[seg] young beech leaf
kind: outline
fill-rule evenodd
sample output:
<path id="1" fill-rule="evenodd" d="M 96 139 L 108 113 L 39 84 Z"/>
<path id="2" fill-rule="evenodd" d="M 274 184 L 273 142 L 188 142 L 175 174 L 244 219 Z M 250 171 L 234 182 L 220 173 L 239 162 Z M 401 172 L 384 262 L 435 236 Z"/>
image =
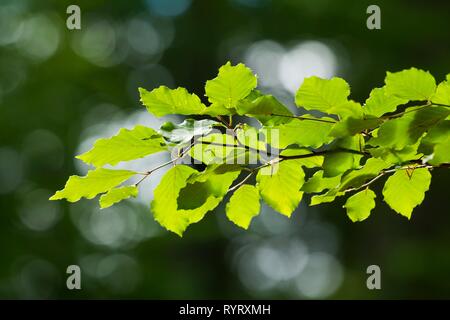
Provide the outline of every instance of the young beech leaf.
<path id="1" fill-rule="evenodd" d="M 320 167 L 323 165 L 324 157 L 321 155 L 312 156 L 312 151 L 308 149 L 304 148 L 298 148 L 292 147 L 285 149 L 280 152 L 280 156 L 284 157 L 285 156 L 307 156 L 308 157 L 296 159 L 296 162 L 302 166 L 306 168 L 313 168 Z"/>
<path id="2" fill-rule="evenodd" d="M 348 198 L 344 206 L 342 207 L 346 208 L 348 217 L 354 222 L 358 221 L 362 221 L 368 218 L 372 210 L 375 206 L 375 201 L 376 195 L 373 191 L 369 189 L 365 189 L 355 194 Z"/>
<path id="3" fill-rule="evenodd" d="M 300 146 L 317 148 L 332 141 L 334 139 L 329 135 L 335 123 L 335 121 L 331 118 L 326 117 L 322 118 L 316 118 L 305 114 L 305 119 L 292 119 L 287 123 L 271 127 L 275 130 L 278 130 L 279 134 L 275 137 L 279 148 L 285 148 L 290 145 L 295 144 Z M 273 145 L 273 141 L 268 140 L 269 144 Z M 263 127 L 264 130 L 270 130 L 270 128 Z"/>
<path id="4" fill-rule="evenodd" d="M 398 170 L 388 178 L 382 192 L 384 197 L 384 201 L 394 210 L 398 213 L 410 219 L 413 209 L 423 201 L 426 192 L 429 188 L 431 180 L 431 175 L 427 168 L 418 168 L 411 171 L 405 170 Z"/>
<path id="5" fill-rule="evenodd" d="M 377 132 L 377 136 L 372 138 L 368 142 L 369 145 L 376 146 L 389 147 L 397 150 L 401 150 L 406 146 L 415 144 L 423 134 L 449 115 L 450 115 L 450 108 L 429 106 L 425 108 L 418 107 L 414 107 L 406 109 L 407 113 L 400 117 L 386 122 L 382 124 Z"/>
<path id="6" fill-rule="evenodd" d="M 357 102 L 346 100 L 350 93 L 350 88 L 347 82 L 340 78 L 324 79 L 314 76 L 309 78 L 306 78 L 296 94 L 295 101 L 297 106 L 309 110 L 317 110 L 329 114 L 334 114 L 344 118 L 352 116 L 359 119 L 362 115 L 362 108 Z"/>
<path id="7" fill-rule="evenodd" d="M 157 188 L 154 191 L 154 199 L 151 204 L 151 207 L 155 220 L 167 229 L 181 236 L 188 226 L 201 220 L 207 212 L 213 209 L 219 204 L 226 193 L 229 187 L 239 174 L 241 170 L 234 167 L 230 170 L 226 170 L 213 167 L 206 169 L 204 173 L 200 173 L 196 170 L 185 165 L 176 165 L 165 174 Z"/>
<path id="8" fill-rule="evenodd" d="M 304 172 L 299 161 L 297 160 L 281 161 L 273 165 L 275 167 L 266 167 L 259 170 L 256 179 L 258 183 L 257 185 L 263 199 L 267 204 L 280 213 L 289 217 L 298 205 L 302 197 L 303 193 L 300 189 L 304 182 Z"/>
<path id="9" fill-rule="evenodd" d="M 226 108 L 235 108 L 240 100 L 248 96 L 253 89 L 257 86 L 257 79 L 250 69 L 241 63 L 233 67 L 229 61 L 228 63 L 220 67 L 218 76 L 215 78 L 206 82 L 205 89 L 206 95 L 211 103 L 215 104 L 215 103 L 223 105 Z"/>
<path id="10" fill-rule="evenodd" d="M 369 158 L 363 166 L 359 169 L 351 171 L 343 176 L 340 184 L 337 189 L 339 191 L 344 191 L 349 188 L 357 188 L 362 186 L 366 182 L 370 179 L 375 177 L 383 170 L 388 168 L 393 165 L 382 160 L 377 158 Z"/>
<path id="11" fill-rule="evenodd" d="M 226 214 L 229 220 L 231 221 L 241 228 L 248 229 L 251 222 L 252 218 L 259 214 L 260 208 L 260 197 L 258 189 L 254 185 L 244 184 L 237 189 L 231 197 L 229 201 L 226 206 Z"/>
<path id="12" fill-rule="evenodd" d="M 357 134 L 369 129 L 373 129 L 379 126 L 383 121 L 382 119 L 376 118 L 362 119 L 358 119 L 351 117 L 342 120 L 336 123 L 329 135 L 338 138 L 343 138 Z"/>
<path id="13" fill-rule="evenodd" d="M 163 137 L 169 142 L 175 144 L 182 144 L 188 142 L 195 136 L 206 135 L 212 131 L 214 126 L 222 126 L 219 122 L 207 119 L 199 120 L 190 119 L 186 119 L 180 124 L 174 124 L 171 122 L 165 122 L 160 128 L 160 132 Z"/>
<path id="14" fill-rule="evenodd" d="M 450 79 L 439 84 L 434 95 L 431 97 L 431 101 L 434 103 L 447 105 L 450 106 Z"/>
<path id="15" fill-rule="evenodd" d="M 88 171 L 87 175 L 83 177 L 77 176 L 70 176 L 63 190 L 61 190 L 56 192 L 49 200 L 55 200 L 66 199 L 70 202 L 75 202 L 83 198 L 92 199 L 98 194 L 107 192 L 136 174 L 136 172 L 127 170 L 116 170 L 100 168 Z"/>
<path id="16" fill-rule="evenodd" d="M 349 152 L 335 152 L 324 156 L 324 161 L 322 166 L 324 171 L 323 175 L 326 177 L 332 177 L 340 175 L 351 169 L 360 167 L 359 166 L 362 155 L 358 154 L 354 154 Z M 364 149 L 364 140 L 362 135 L 355 135 L 336 140 L 331 146 L 331 151 L 334 148 L 342 148 L 350 150 L 361 151 Z"/>
<path id="17" fill-rule="evenodd" d="M 376 88 L 371 91 L 370 96 L 366 101 L 363 110 L 364 114 L 375 117 L 380 117 L 385 114 L 396 110 L 398 106 L 406 103 L 409 101 L 406 99 L 400 98 L 393 95 L 386 94 L 386 87 Z"/>
<path id="18" fill-rule="evenodd" d="M 291 111 L 277 100 L 276 98 L 271 95 L 266 95 L 256 94 L 255 93 L 256 97 L 252 97 L 253 93 L 245 99 L 240 101 L 237 106 L 237 113 L 240 115 L 245 115 L 256 118 L 262 125 L 266 126 L 270 126 L 277 125 L 289 122 L 292 118 L 293 115 Z"/>
<path id="19" fill-rule="evenodd" d="M 388 71 L 385 80 L 386 86 L 386 94 L 413 101 L 424 101 L 429 100 L 436 90 L 436 83 L 434 77 L 428 72 L 414 68 L 393 73 L 389 72 Z"/>
<path id="20" fill-rule="evenodd" d="M 143 88 L 139 88 L 141 101 L 148 111 L 154 115 L 159 117 L 171 114 L 188 115 L 202 114 L 206 107 L 200 100 L 198 96 L 194 94 L 190 94 L 185 88 L 170 89 L 165 86 L 161 86 L 158 88 L 154 89 L 150 92 Z"/>
<path id="21" fill-rule="evenodd" d="M 138 193 L 138 189 L 137 187 L 133 185 L 134 186 L 125 186 L 109 190 L 106 194 L 103 194 L 100 198 L 99 202 L 102 209 L 107 208 L 123 200 L 127 199 L 131 197 L 137 197 Z"/>
<path id="22" fill-rule="evenodd" d="M 323 170 L 318 170 L 320 171 L 315 172 L 313 176 L 307 180 L 300 190 L 307 193 L 319 193 L 325 190 L 328 190 L 334 188 L 338 186 L 341 180 L 341 175 L 337 176 L 326 178 L 328 177 L 323 177 Z"/>
<path id="23" fill-rule="evenodd" d="M 118 133 L 118 134 L 110 138 L 98 139 L 94 144 L 93 148 L 87 152 L 75 157 L 87 163 L 99 167 L 103 166 L 106 164 L 115 165 L 122 161 L 127 161 L 141 158 L 154 153 L 167 150 L 164 139 L 155 130 L 138 124 L 136 127 L 130 130 L 122 128 Z"/>
<path id="24" fill-rule="evenodd" d="M 198 143 L 191 148 L 189 152 L 190 156 L 199 163 L 203 163 L 207 165 L 213 164 L 230 163 L 240 163 L 245 164 L 246 155 L 249 151 L 243 147 L 237 146 L 235 139 L 233 136 L 226 134 L 213 133 L 205 137 L 200 138 Z"/>

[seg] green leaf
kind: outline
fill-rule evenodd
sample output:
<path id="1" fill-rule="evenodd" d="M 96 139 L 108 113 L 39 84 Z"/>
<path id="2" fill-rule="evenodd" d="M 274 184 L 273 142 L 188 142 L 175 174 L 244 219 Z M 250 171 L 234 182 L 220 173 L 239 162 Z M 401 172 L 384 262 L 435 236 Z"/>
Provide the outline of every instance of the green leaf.
<path id="1" fill-rule="evenodd" d="M 358 103 L 347 100 L 350 93 L 350 88 L 347 82 L 340 78 L 324 79 L 315 76 L 308 78 L 306 78 L 296 94 L 295 100 L 297 107 L 302 107 L 307 110 L 317 110 L 329 114 L 336 114 L 343 118 L 351 116 L 358 118 L 362 116 L 362 108 Z"/>
<path id="2" fill-rule="evenodd" d="M 192 174 L 197 173 L 196 169 L 183 165 L 176 165 L 168 171 L 166 173 L 154 191 L 154 199 L 151 204 L 151 207 L 155 220 L 165 228 L 181 236 L 182 234 L 190 223 L 188 215 L 183 215 L 178 212 L 177 207 L 178 207 L 177 200 L 180 190 L 186 186 L 187 180 Z"/>
<path id="3" fill-rule="evenodd" d="M 220 67 L 218 76 L 212 80 L 207 81 L 205 87 L 206 95 L 211 103 L 216 104 L 214 103 L 220 104 L 227 108 L 235 108 L 238 102 L 248 96 L 253 89 L 257 86 L 257 79 L 250 69 L 241 63 L 233 67 L 230 62 Z"/>
<path id="4" fill-rule="evenodd" d="M 422 140 L 420 147 L 420 151 L 428 155 L 426 158 L 428 158 L 427 162 L 432 165 L 438 165 L 446 163 L 450 163 L 450 120 L 442 120 L 428 132 Z"/>
<path id="5" fill-rule="evenodd" d="M 236 132 L 237 142 L 238 142 L 242 145 L 247 146 L 253 149 L 261 150 L 262 151 L 266 151 L 266 146 L 265 142 L 260 140 L 260 135 L 259 130 L 247 124 L 244 124 L 237 128 Z"/>
<path id="6" fill-rule="evenodd" d="M 317 148 L 332 141 L 334 138 L 329 136 L 334 124 L 334 120 L 326 117 L 322 118 L 316 118 L 309 115 L 303 116 L 313 120 L 299 119 L 292 119 L 287 123 L 272 127 L 274 130 L 278 130 L 278 135 L 273 136 L 266 141 L 274 147 L 285 148 L 290 145 L 295 144 L 300 146 Z M 271 128 L 264 128 L 264 130 L 271 130 Z"/>
<path id="7" fill-rule="evenodd" d="M 77 176 L 70 176 L 65 186 L 62 190 L 56 192 L 49 200 L 58 200 L 66 198 L 70 202 L 75 202 L 83 198 L 92 199 L 97 195 L 108 191 L 127 180 L 132 176 L 136 174 L 136 172 L 125 170 L 117 170 L 98 168 L 97 169 L 88 171 L 87 175 L 83 177 Z"/>
<path id="8" fill-rule="evenodd" d="M 358 221 L 362 221 L 368 218 L 372 210 L 375 206 L 375 201 L 376 195 L 373 191 L 369 189 L 365 189 L 355 194 L 348 198 L 344 206 L 343 207 L 347 209 L 347 214 L 350 219 L 354 222 Z"/>
<path id="9" fill-rule="evenodd" d="M 182 144 L 188 142 L 195 136 L 199 136 L 206 135 L 212 131 L 215 126 L 223 126 L 219 122 L 211 120 L 206 119 L 202 120 L 186 119 L 181 124 L 177 125 L 170 122 L 166 122 L 161 126 L 160 131 L 162 135 L 168 142 L 176 144 Z"/>
<path id="10" fill-rule="evenodd" d="M 406 113 L 402 117 L 387 121 L 381 125 L 375 136 L 367 142 L 373 146 L 379 146 L 392 148 L 398 150 L 400 150 L 409 145 L 414 145 L 424 133 L 449 115 L 450 115 L 450 109 L 443 107 L 435 107 L 431 106 L 427 107 L 414 107 L 406 109 Z"/>
<path id="11" fill-rule="evenodd" d="M 117 135 L 106 139 L 98 139 L 94 144 L 93 148 L 87 152 L 75 157 L 87 163 L 99 167 L 107 164 L 114 165 L 122 161 L 126 161 L 141 158 L 154 153 L 167 150 L 164 139 L 154 130 L 138 124 L 136 127 L 130 130 L 121 128 Z"/>
<path id="12" fill-rule="evenodd" d="M 376 117 L 380 117 L 385 114 L 396 110 L 398 106 L 407 103 L 408 101 L 407 99 L 399 98 L 394 95 L 390 95 L 386 93 L 386 88 L 385 87 L 381 88 L 376 88 L 371 91 L 370 96 L 366 101 L 365 105 L 363 109 L 365 115 L 373 116 Z"/>
<path id="13" fill-rule="evenodd" d="M 338 187 L 338 191 L 344 191 L 349 188 L 358 188 L 362 186 L 366 181 L 375 177 L 383 170 L 388 168 L 392 166 L 392 164 L 386 162 L 380 159 L 376 158 L 369 158 L 361 169 L 350 171 L 349 173 L 344 175 L 339 186 Z"/>
<path id="14" fill-rule="evenodd" d="M 354 135 L 360 133 L 369 129 L 373 129 L 379 126 L 383 121 L 383 120 L 377 118 L 363 119 L 358 119 L 350 117 L 342 120 L 336 123 L 336 124 L 331 131 L 329 135 L 337 138 L 341 138 Z"/>
<path id="15" fill-rule="evenodd" d="M 341 180 L 341 176 L 328 177 L 323 177 L 324 170 L 320 170 L 320 171 L 315 172 L 313 176 L 302 186 L 301 191 L 303 191 L 307 193 L 318 193 L 322 192 L 326 190 L 332 189 L 338 186 Z"/>
<path id="16" fill-rule="evenodd" d="M 204 173 L 200 173 L 196 170 L 190 167 L 183 165 L 176 165 L 165 174 L 157 188 L 154 191 L 154 199 L 151 204 L 151 207 L 155 220 L 167 229 L 181 236 L 188 226 L 201 220 L 207 212 L 215 208 L 221 201 L 231 184 L 240 173 L 240 169 L 235 167 L 230 168 L 233 170 L 224 170 L 223 167 L 215 167 L 207 169 Z"/>
<path id="17" fill-rule="evenodd" d="M 134 186 L 125 186 L 109 190 L 106 194 L 103 194 L 100 198 L 99 202 L 102 209 L 107 208 L 123 200 L 127 199 L 131 197 L 137 197 L 138 193 L 138 189 L 137 187 L 133 185 Z"/>
<path id="18" fill-rule="evenodd" d="M 450 79 L 439 84 L 434 95 L 431 97 L 431 101 L 434 103 L 447 105 L 450 106 Z"/>
<path id="19" fill-rule="evenodd" d="M 165 86 L 161 86 L 158 88 L 154 89 L 150 92 L 143 88 L 139 88 L 141 101 L 148 111 L 154 115 L 159 117 L 171 114 L 188 115 L 201 114 L 205 111 L 206 107 L 200 100 L 198 96 L 194 94 L 190 94 L 185 88 L 170 89 Z"/>
<path id="20" fill-rule="evenodd" d="M 338 197 L 344 195 L 344 192 L 340 192 L 335 189 L 331 189 L 326 192 L 327 193 L 312 196 L 311 199 L 310 206 L 312 206 L 324 203 L 328 203 L 334 201 L 336 197 Z"/>
<path id="21" fill-rule="evenodd" d="M 297 148 L 292 147 L 283 150 L 280 152 L 280 156 L 297 156 L 308 155 L 308 157 L 297 159 L 296 160 L 297 163 L 304 167 L 308 168 L 312 168 L 321 167 L 323 164 L 324 158 L 322 155 L 310 156 L 313 152 L 311 150 L 304 148 Z"/>
<path id="22" fill-rule="evenodd" d="M 429 188 L 431 180 L 431 175 L 427 168 L 418 168 L 409 173 L 409 170 L 398 170 L 391 176 L 387 180 L 383 189 L 384 201 L 394 210 L 398 213 L 410 219 L 413 209 L 423 201 L 426 192 Z"/>
<path id="23" fill-rule="evenodd" d="M 374 157 L 379 158 L 389 163 L 394 164 L 402 164 L 409 161 L 413 160 L 417 160 L 421 158 L 423 154 L 417 152 L 420 140 L 416 144 L 407 146 L 400 150 L 396 150 L 392 148 L 386 147 L 380 147 L 376 148 L 368 149 L 368 152 Z"/>
<path id="24" fill-rule="evenodd" d="M 216 103 L 214 103 L 209 106 L 204 108 L 203 111 L 199 114 L 204 115 L 208 115 L 214 117 L 220 116 L 222 115 L 226 116 L 227 115 L 232 115 L 236 114 L 236 110 L 233 108 L 225 108 L 222 104 Z"/>
<path id="25" fill-rule="evenodd" d="M 260 198 L 258 189 L 254 186 L 246 184 L 244 184 L 236 190 L 230 199 L 226 206 L 226 214 L 229 220 L 233 222 L 238 226 L 244 229 L 248 229 L 252 218 L 258 215 L 260 210 Z"/>
<path id="26" fill-rule="evenodd" d="M 238 114 L 250 116 L 256 118 L 262 125 L 266 126 L 270 126 L 282 124 L 290 121 L 293 115 L 291 111 L 277 100 L 276 98 L 271 95 L 265 95 L 255 94 L 256 98 L 251 95 L 245 99 L 238 103 L 237 110 Z M 272 114 L 279 115 L 283 116 L 275 116 Z"/>
<path id="27" fill-rule="evenodd" d="M 280 213 L 289 217 L 298 205 L 302 197 L 303 193 L 300 189 L 304 182 L 304 172 L 301 167 L 301 163 L 297 160 L 290 160 L 277 163 L 272 166 L 260 169 L 257 175 L 258 188 L 262 197 L 267 204 Z"/>
<path id="28" fill-rule="evenodd" d="M 227 163 L 232 164 L 239 163 L 243 164 L 246 163 L 246 156 L 248 152 L 244 147 L 240 147 L 236 145 L 234 137 L 230 135 L 214 133 L 204 137 L 200 138 L 198 143 L 191 148 L 190 153 L 191 157 L 199 162 L 207 165 Z"/>
<path id="29" fill-rule="evenodd" d="M 327 154 L 324 158 L 323 166 L 324 176 L 327 177 L 332 177 L 340 175 L 353 168 L 357 168 L 362 157 L 362 155 L 349 153 L 350 152 L 335 152 Z M 340 139 L 334 142 L 330 150 L 333 150 L 335 148 L 343 148 L 351 150 L 360 151 L 364 150 L 364 139 L 361 135 L 357 135 Z"/>
<path id="30" fill-rule="evenodd" d="M 414 68 L 393 73 L 388 72 L 385 80 L 386 86 L 386 94 L 413 101 L 424 101 L 429 100 L 436 90 L 436 83 L 434 77 L 428 72 Z"/>

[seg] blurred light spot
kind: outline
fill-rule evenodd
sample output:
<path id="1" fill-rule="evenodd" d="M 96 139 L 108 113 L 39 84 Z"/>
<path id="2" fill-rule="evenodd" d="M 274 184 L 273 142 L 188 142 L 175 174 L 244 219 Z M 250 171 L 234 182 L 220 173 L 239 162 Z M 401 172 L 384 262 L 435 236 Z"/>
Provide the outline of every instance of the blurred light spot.
<path id="1" fill-rule="evenodd" d="M 272 87 L 279 86 L 280 82 L 278 75 L 279 64 L 282 58 L 285 53 L 285 49 L 279 44 L 270 40 L 263 40 L 253 44 L 246 50 L 244 60 L 246 65 L 247 65 L 258 74 L 258 81 L 261 86 Z"/>
<path id="2" fill-rule="evenodd" d="M 284 55 L 280 62 L 279 75 L 281 82 L 285 89 L 294 94 L 302 83 L 306 77 L 315 76 L 323 78 L 330 78 L 337 72 L 337 65 L 336 58 L 333 52 L 329 47 L 322 43 L 317 41 L 308 41 L 299 44 Z"/>
<path id="3" fill-rule="evenodd" d="M 343 277 L 343 272 L 341 264 L 332 256 L 326 253 L 321 253 L 317 252 L 311 254 L 304 270 L 296 280 L 296 286 L 299 292 L 304 296 L 310 298 L 324 298 L 334 293 L 342 283 Z"/>
<path id="4" fill-rule="evenodd" d="M 27 56 L 34 60 L 40 62 L 49 58 L 55 53 L 58 48 L 60 40 L 60 32 L 58 28 L 58 24 L 50 15 L 42 14 L 36 14 L 24 21 L 23 30 L 17 42 L 18 48 Z"/>
<path id="5" fill-rule="evenodd" d="M 272 278 L 277 281 L 289 280 L 299 274 L 303 269 L 308 259 L 308 254 L 307 249 L 303 242 L 297 239 L 286 241 L 281 241 L 269 244 L 258 249 L 256 257 L 259 268 L 268 278 Z"/>
<path id="6" fill-rule="evenodd" d="M 174 87 L 174 80 L 170 72 L 163 66 L 156 64 L 151 64 L 138 67 L 131 72 L 128 77 L 127 86 L 130 97 L 135 101 L 139 101 L 138 87 L 142 87 L 148 90 L 151 90 L 161 85 L 165 85 L 169 87 Z"/>
<path id="7" fill-rule="evenodd" d="M 5 46 L 16 42 L 19 38 L 23 31 L 23 23 L 22 19 L 23 17 L 22 10 L 16 6 L 10 4 L 0 6 L 0 45 Z"/>
<path id="8" fill-rule="evenodd" d="M 106 21 L 96 21 L 92 23 L 87 23 L 87 26 L 82 28 L 81 32 L 76 32 L 73 39 L 72 46 L 75 52 L 93 64 L 103 67 L 109 67 L 120 63 L 125 57 L 128 50 L 128 47 L 122 43 L 119 43 L 119 36 L 118 31 L 110 22 L 105 20 Z"/>
<path id="9" fill-rule="evenodd" d="M 269 89 L 268 91 L 272 93 L 275 89 L 283 89 L 288 90 L 291 94 L 295 93 L 305 78 L 315 75 L 324 78 L 330 78 L 336 73 L 337 67 L 336 57 L 332 50 L 326 45 L 318 41 L 308 41 L 300 43 L 292 49 L 287 50 L 278 43 L 270 40 L 264 40 L 251 44 L 245 51 L 243 55 L 245 63 L 259 75 L 258 80 L 260 85 Z"/>
<path id="10" fill-rule="evenodd" d="M 134 50 L 143 55 L 154 55 L 158 53 L 161 49 L 160 39 L 158 34 L 151 24 L 144 20 L 135 18 L 131 20 L 128 24 L 127 29 L 127 39 L 130 45 Z"/>
<path id="11" fill-rule="evenodd" d="M 58 288 L 61 284 L 61 281 L 58 270 L 49 262 L 41 259 L 35 259 L 28 262 L 21 268 L 15 278 L 15 287 L 20 299 L 43 299 L 54 298 Z"/>
<path id="12" fill-rule="evenodd" d="M 174 17 L 182 14 L 190 7 L 192 0 L 169 0 L 171 1 L 165 0 L 147 0 L 146 2 L 148 6 L 150 13 L 154 13 L 161 16 Z"/>
<path id="13" fill-rule="evenodd" d="M 71 218 L 83 236 L 89 241 L 95 244 L 115 248 L 126 248 L 131 247 L 143 240 L 156 235 L 158 231 L 154 221 L 148 216 L 148 205 L 144 206 L 134 203 L 134 204 L 122 202 L 110 208 L 102 210 L 98 209 L 98 204 L 85 202 L 86 203 L 80 203 L 75 206 L 71 207 Z"/>
<path id="14" fill-rule="evenodd" d="M 21 156 L 17 152 L 10 148 L 6 147 L 2 147 L 0 150 L 0 194 L 4 194 L 9 193 L 13 191 L 19 186 L 23 179 L 23 162 Z"/>
<path id="15" fill-rule="evenodd" d="M 231 0 L 232 3 L 237 5 L 240 6 L 252 8 L 255 8 L 267 6 L 272 1 L 268 0 Z"/>
<path id="16" fill-rule="evenodd" d="M 50 191 L 41 189 L 36 189 L 24 195 L 22 202 L 19 208 L 19 213 L 22 223 L 31 230 L 38 231 L 46 231 L 53 227 L 61 217 L 61 209 L 59 203 L 50 201 L 47 199 L 54 193 Z"/>
<path id="17" fill-rule="evenodd" d="M 238 274 L 241 281 L 245 286 L 256 293 L 263 291 L 272 290 L 275 288 L 281 288 L 299 275 L 305 267 L 307 263 L 309 255 L 306 245 L 300 240 L 296 238 L 270 238 L 265 240 L 244 241 L 246 244 L 237 251 L 233 260 L 237 264 Z"/>

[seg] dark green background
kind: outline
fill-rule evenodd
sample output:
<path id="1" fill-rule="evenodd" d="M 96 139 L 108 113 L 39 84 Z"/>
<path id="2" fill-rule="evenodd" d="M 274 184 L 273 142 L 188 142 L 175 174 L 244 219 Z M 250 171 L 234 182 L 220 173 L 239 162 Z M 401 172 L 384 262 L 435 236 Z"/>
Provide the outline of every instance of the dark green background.
<path id="1" fill-rule="evenodd" d="M 266 208 L 247 232 L 240 231 L 225 220 L 222 208 L 210 214 L 200 223 L 190 226 L 183 239 L 164 230 L 153 221 L 148 203 L 128 202 L 100 212 L 95 201 L 82 201 L 76 204 L 46 201 L 53 191 L 61 188 L 69 175 L 80 172 L 73 157 L 82 141 L 95 134 L 111 135 L 107 123 L 125 121 L 133 112 L 144 111 L 138 100 L 137 87 L 153 88 L 159 85 L 183 86 L 203 97 L 204 82 L 215 75 L 219 66 L 230 60 L 235 63 L 243 61 L 246 48 L 255 42 L 270 39 L 289 49 L 302 41 L 314 40 L 326 44 L 335 54 L 338 64 L 337 74 L 351 83 L 353 100 L 364 101 L 373 87 L 382 85 L 386 70 L 396 71 L 413 66 L 430 71 L 440 82 L 450 71 L 450 1 L 360 1 L 228 0 L 103 1 L 1 0 L 0 8 L 0 298 L 391 298 L 450 298 L 450 230 L 448 170 L 434 170 L 431 188 L 421 206 L 414 211 L 411 221 L 396 214 L 380 201 L 368 221 L 353 224 L 346 216 L 341 201 L 311 209 L 302 204 L 289 221 Z M 129 36 L 140 36 L 126 30 L 133 18 L 150 24 L 155 32 L 161 46 L 156 51 L 150 46 L 130 45 Z M 68 291 L 65 286 L 66 266 L 77 263 L 82 269 L 82 291 Z M 366 287 L 366 267 L 372 264 L 380 265 L 382 273 L 382 290 L 370 292 Z M 76 3 L 82 8 L 82 29 L 70 31 L 65 26 L 67 5 Z M 381 6 L 382 30 L 366 29 L 366 8 L 370 3 Z M 106 40 L 115 39 L 109 54 L 96 55 Z M 292 102 L 292 95 L 281 90 L 279 95 Z M 84 55 L 78 50 L 84 40 Z"/>

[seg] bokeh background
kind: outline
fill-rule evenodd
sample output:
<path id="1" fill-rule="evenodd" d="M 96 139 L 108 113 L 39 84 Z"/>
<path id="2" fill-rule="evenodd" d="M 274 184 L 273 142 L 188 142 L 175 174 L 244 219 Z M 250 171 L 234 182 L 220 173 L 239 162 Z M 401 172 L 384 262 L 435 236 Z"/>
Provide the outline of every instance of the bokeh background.
<path id="1" fill-rule="evenodd" d="M 161 121 L 150 116 L 139 103 L 137 87 L 151 89 L 160 85 L 183 86 L 203 97 L 204 81 L 214 77 L 219 66 L 227 61 L 247 63 L 259 76 L 261 88 L 293 107 L 293 94 L 304 78 L 311 75 L 344 77 L 352 86 L 352 98 L 363 102 L 373 87 L 382 85 L 386 70 L 396 71 L 413 66 L 431 71 L 440 82 L 450 70 L 450 1 L 419 1 L 245 0 L 140 0 L 130 1 L 0 0 L 0 298 L 274 298 L 278 299 L 341 298 L 349 299 L 450 298 L 450 259 L 449 170 L 436 170 L 424 203 L 415 211 L 410 222 L 396 214 L 380 202 L 370 218 L 362 223 L 352 224 L 341 207 L 342 202 L 310 208 L 302 203 L 290 220 L 265 207 L 246 233 L 227 221 L 221 208 L 210 214 L 200 223 L 190 226 L 183 239 L 166 231 L 155 223 L 149 210 L 152 191 L 163 171 L 145 182 L 139 198 L 101 211 L 95 201 L 81 201 L 75 204 L 46 200 L 54 191 L 61 188 L 70 174 L 85 174 L 87 168 L 72 156 L 88 149 L 97 137 L 113 135 L 120 127 L 132 127 L 137 123 L 156 127 Z M 82 270 L 82 291 L 68 291 L 65 285 L 67 265 L 78 264 Z M 372 264 L 380 265 L 382 273 L 382 290 L 369 291 L 366 287 L 366 267 Z M 82 30 L 66 29 L 66 7 L 71 4 L 80 5 L 82 13 Z M 366 29 L 366 9 L 371 3 L 381 6 L 382 30 Z M 127 167 L 148 168 L 165 160 L 162 156 L 152 156 L 148 160 L 131 162 Z"/>

